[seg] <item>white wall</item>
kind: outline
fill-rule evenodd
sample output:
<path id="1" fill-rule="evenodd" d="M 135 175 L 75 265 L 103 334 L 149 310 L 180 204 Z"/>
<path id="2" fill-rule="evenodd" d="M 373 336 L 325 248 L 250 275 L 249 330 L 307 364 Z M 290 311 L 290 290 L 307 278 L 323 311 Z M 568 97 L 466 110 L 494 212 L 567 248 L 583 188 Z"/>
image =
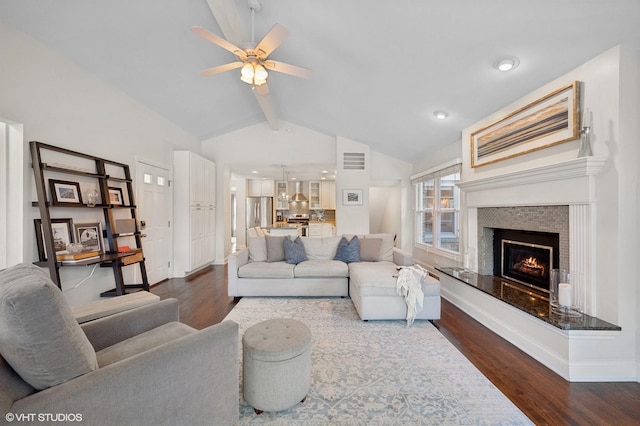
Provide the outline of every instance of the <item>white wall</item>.
<path id="1" fill-rule="evenodd" d="M 369 233 L 369 198 L 370 176 L 372 165 L 370 150 L 367 145 L 342 137 L 337 137 L 337 158 L 336 191 L 337 200 L 336 211 L 336 230 L 338 235 L 343 234 L 365 234 Z M 344 153 L 363 153 L 365 158 L 365 170 L 344 170 Z M 362 190 L 363 198 L 361 205 L 344 205 L 343 200 L 343 195 L 345 190 Z"/>
<path id="2" fill-rule="evenodd" d="M 135 156 L 171 166 L 173 149 L 199 151 L 200 145 L 195 137 L 170 122 L 38 42 L 0 21 L 0 56 L 3 62 L 0 83 L 0 117 L 24 124 L 24 165 L 26 211 L 24 227 L 25 261 L 37 261 L 33 221 L 38 215 L 37 208 L 30 206 L 30 201 L 36 200 L 27 141 L 36 140 L 128 164 L 135 170 Z M 64 267 L 60 270 L 65 294 L 73 305 L 99 298 L 99 293 L 114 287 L 113 276 L 109 268 L 97 268 L 92 278 L 76 289 L 71 289 L 75 283 L 89 274 L 90 268 Z M 55 211 L 56 217 L 76 215 L 82 220 L 87 220 L 87 212 L 80 209 Z"/>

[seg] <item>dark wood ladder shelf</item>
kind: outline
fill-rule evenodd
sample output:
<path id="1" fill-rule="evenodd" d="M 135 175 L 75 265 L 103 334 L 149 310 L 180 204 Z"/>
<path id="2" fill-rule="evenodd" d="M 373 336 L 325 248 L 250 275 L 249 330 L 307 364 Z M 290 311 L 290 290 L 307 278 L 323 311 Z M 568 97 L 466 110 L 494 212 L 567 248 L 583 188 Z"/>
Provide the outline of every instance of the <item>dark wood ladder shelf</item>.
<path id="1" fill-rule="evenodd" d="M 129 290 L 149 290 L 148 282 L 141 240 L 142 234 L 139 230 L 134 195 L 133 182 L 128 165 L 87 154 L 31 140 L 30 147 L 38 201 L 32 202 L 32 206 L 39 208 L 42 227 L 42 242 L 45 253 L 56 253 L 53 235 L 51 209 L 81 208 L 101 210 L 104 221 L 103 239 L 108 243 L 109 250 L 101 253 L 99 257 L 75 262 L 70 264 L 58 261 L 55 255 L 50 255 L 46 258 L 34 263 L 39 266 L 48 268 L 53 282 L 61 289 L 59 269 L 64 266 L 85 266 L 98 264 L 102 267 L 112 268 L 115 282 L 115 289 L 100 293 L 103 297 L 123 295 Z M 102 202 L 91 207 L 83 203 L 55 204 L 47 197 L 47 187 L 45 183 L 45 173 L 57 175 L 72 175 L 95 180 Z M 59 156 L 80 161 L 89 160 L 95 168 L 94 172 L 43 162 L 43 154 L 47 151 L 54 152 Z M 116 232 L 114 211 L 128 210 L 135 226 L 135 232 L 120 235 Z M 142 283 L 138 284 L 125 284 L 122 268 L 138 264 Z M 122 204 L 108 204 L 104 201 L 109 199 L 109 182 L 122 185 L 123 195 Z M 133 238 L 137 250 L 122 253 L 118 251 L 118 238 Z M 122 177 L 107 174 L 108 169 L 122 172 Z M 51 200 L 55 200 L 52 193 Z"/>

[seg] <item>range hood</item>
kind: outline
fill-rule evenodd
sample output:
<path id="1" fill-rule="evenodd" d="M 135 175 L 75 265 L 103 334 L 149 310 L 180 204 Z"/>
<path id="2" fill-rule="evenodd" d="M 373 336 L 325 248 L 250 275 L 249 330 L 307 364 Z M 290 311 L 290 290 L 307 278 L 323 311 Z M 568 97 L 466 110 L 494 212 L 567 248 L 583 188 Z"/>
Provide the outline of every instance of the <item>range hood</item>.
<path id="1" fill-rule="evenodd" d="M 295 192 L 290 198 L 290 202 L 304 202 L 309 200 L 303 195 L 301 187 L 302 183 L 302 182 L 296 182 L 295 185 Z"/>

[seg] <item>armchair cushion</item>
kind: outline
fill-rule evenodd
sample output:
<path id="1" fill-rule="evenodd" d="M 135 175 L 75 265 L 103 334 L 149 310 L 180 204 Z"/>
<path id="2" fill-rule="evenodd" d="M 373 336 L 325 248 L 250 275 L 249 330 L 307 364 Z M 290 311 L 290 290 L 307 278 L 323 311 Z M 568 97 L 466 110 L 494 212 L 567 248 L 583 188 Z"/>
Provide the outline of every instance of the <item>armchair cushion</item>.
<path id="1" fill-rule="evenodd" d="M 126 359 L 143 352 L 195 332 L 197 331 L 183 323 L 176 322 L 172 322 L 163 325 L 120 342 L 101 350 L 97 352 L 98 363 L 101 368 L 124 359 Z"/>
<path id="2" fill-rule="evenodd" d="M 21 264 L 0 272 L 0 352 L 3 357 L 24 380 L 36 389 L 42 390 L 97 369 L 97 360 L 94 349 L 74 317 L 72 311 L 61 292 L 41 269 L 33 265 Z"/>

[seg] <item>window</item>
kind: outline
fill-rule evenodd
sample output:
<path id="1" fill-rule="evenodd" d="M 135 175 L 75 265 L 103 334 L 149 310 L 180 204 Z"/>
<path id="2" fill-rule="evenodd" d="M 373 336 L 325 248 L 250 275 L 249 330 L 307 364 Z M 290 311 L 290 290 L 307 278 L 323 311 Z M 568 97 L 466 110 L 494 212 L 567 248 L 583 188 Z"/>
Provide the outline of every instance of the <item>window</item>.
<path id="1" fill-rule="evenodd" d="M 430 171 L 413 177 L 416 194 L 416 243 L 454 253 L 459 253 L 460 241 L 459 232 L 460 196 L 459 189 L 456 185 L 460 179 L 460 164 L 456 161 L 454 165 L 450 166 L 445 165 L 432 172 Z"/>

